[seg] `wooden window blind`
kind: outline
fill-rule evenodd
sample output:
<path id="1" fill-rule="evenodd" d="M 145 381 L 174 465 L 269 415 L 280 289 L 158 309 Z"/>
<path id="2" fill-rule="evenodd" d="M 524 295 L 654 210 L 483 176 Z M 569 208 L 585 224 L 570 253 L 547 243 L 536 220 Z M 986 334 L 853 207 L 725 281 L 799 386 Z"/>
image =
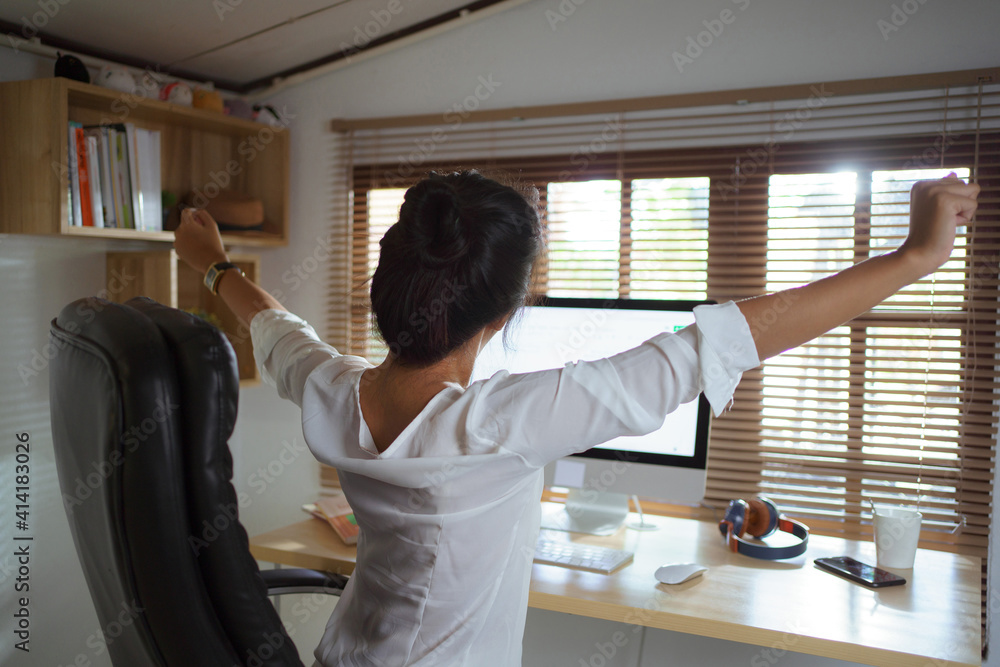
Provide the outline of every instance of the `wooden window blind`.
<path id="1" fill-rule="evenodd" d="M 353 205 L 350 232 L 352 246 L 369 248 L 394 219 L 403 189 L 432 168 L 472 167 L 503 170 L 539 187 L 550 246 L 536 283 L 542 293 L 563 296 L 731 300 L 801 285 L 898 246 L 907 232 L 909 189 L 914 181 L 954 173 L 981 184 L 980 206 L 973 225 L 960 229 L 952 258 L 944 267 L 862 316 L 745 374 L 731 409 L 712 424 L 706 509 L 675 510 L 709 518 L 730 499 L 762 493 L 817 532 L 859 539 L 871 538 L 870 499 L 877 503 L 918 505 L 924 514 L 921 546 L 984 557 L 984 593 L 997 422 L 998 263 L 1000 242 L 1000 87 L 981 79 L 978 83 L 884 93 L 844 94 L 816 85 L 804 97 L 732 104 L 469 122 L 453 127 L 429 117 L 416 127 L 357 128 L 350 131 Z M 363 287 L 350 299 L 351 351 L 376 357 Z M 372 268 L 371 253 L 352 254 L 353 284 L 362 286 Z"/>

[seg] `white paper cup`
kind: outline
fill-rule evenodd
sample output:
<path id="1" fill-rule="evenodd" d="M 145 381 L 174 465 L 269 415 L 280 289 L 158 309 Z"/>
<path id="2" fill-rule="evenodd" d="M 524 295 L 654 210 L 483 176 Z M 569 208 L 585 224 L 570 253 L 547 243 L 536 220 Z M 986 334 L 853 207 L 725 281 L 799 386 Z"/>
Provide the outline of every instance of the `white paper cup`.
<path id="1" fill-rule="evenodd" d="M 922 514 L 915 509 L 895 508 L 876 508 L 874 516 L 874 531 L 876 547 L 877 563 L 879 567 L 895 569 L 909 569 L 913 567 L 920 533 Z"/>

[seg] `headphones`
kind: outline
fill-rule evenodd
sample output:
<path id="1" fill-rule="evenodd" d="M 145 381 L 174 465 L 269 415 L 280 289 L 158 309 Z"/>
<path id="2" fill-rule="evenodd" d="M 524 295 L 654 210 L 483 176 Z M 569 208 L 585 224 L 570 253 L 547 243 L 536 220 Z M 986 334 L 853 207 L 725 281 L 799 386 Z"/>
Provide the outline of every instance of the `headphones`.
<path id="1" fill-rule="evenodd" d="M 808 529 L 803 523 L 782 516 L 773 502 L 761 495 L 750 501 L 739 499 L 730 502 L 723 519 L 719 524 L 719 529 L 732 551 L 756 558 L 768 560 L 780 560 L 796 557 L 806 551 L 808 540 Z M 787 532 L 800 539 L 799 543 L 781 547 L 774 547 L 764 544 L 747 541 L 743 537 L 745 533 L 758 538 L 766 537 L 776 531 Z"/>

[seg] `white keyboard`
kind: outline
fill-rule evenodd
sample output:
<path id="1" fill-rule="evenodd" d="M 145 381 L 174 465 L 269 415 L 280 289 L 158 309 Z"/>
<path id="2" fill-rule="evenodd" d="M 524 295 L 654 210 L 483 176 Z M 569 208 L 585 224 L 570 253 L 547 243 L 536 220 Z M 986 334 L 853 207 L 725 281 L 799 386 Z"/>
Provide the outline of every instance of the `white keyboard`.
<path id="1" fill-rule="evenodd" d="M 550 540 L 540 537 L 536 543 L 534 562 L 553 565 L 605 574 L 609 574 L 633 560 L 634 553 L 632 552 L 605 547 L 585 545 L 576 543 Z"/>

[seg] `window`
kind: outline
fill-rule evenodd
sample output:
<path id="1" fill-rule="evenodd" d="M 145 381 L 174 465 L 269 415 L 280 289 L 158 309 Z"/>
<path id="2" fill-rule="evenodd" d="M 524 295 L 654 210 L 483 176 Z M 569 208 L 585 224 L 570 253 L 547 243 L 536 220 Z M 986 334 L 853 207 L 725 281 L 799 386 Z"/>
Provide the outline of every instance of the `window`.
<path id="1" fill-rule="evenodd" d="M 636 179 L 624 184 L 617 180 L 562 181 L 549 182 L 546 187 L 548 245 L 546 294 L 552 296 L 614 298 L 706 299 L 709 178 L 682 178 Z"/>
<path id="2" fill-rule="evenodd" d="M 628 297 L 635 298 L 689 299 L 702 300 L 707 299 L 708 211 L 710 179 L 706 177 L 683 178 L 635 179 L 630 184 L 631 202 L 629 285 Z"/>
<path id="3" fill-rule="evenodd" d="M 621 246 L 620 242 L 621 182 L 609 180 L 573 182 L 549 182 L 546 187 L 548 242 L 547 294 L 553 296 L 617 297 L 620 287 L 620 266 Z"/>
<path id="4" fill-rule="evenodd" d="M 405 188 L 382 188 L 369 190 L 363 199 L 366 203 L 360 223 L 361 231 L 355 233 L 357 242 L 355 247 L 364 248 L 364 263 L 354 271 L 354 283 L 367 285 L 377 266 L 379 255 L 379 241 L 385 233 L 397 220 L 405 192 Z M 365 296 L 355 294 L 353 309 L 354 321 L 362 326 L 356 326 L 352 337 L 354 352 L 364 355 L 373 363 L 380 363 L 386 356 L 388 349 L 381 340 L 374 335 L 374 320 Z"/>

